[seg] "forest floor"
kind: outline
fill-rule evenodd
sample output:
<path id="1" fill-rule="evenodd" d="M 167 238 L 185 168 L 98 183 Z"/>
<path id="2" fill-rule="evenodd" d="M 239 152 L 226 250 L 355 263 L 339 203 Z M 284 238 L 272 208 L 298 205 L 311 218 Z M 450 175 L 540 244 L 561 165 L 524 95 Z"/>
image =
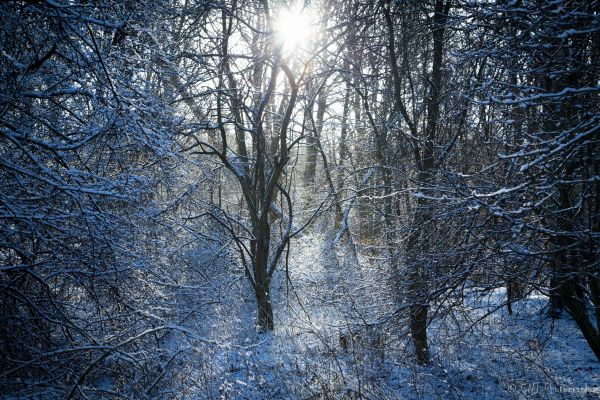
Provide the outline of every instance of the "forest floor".
<path id="1" fill-rule="evenodd" d="M 223 297 L 235 293 L 238 299 L 221 297 L 207 314 L 213 318 L 198 323 L 196 330 L 211 340 L 225 345 L 196 344 L 195 358 L 185 367 L 189 369 L 186 398 L 260 399 L 333 399 L 343 398 L 396 399 L 600 399 L 600 366 L 573 321 L 566 316 L 555 321 L 546 316 L 547 297 L 534 293 L 514 304 L 512 316 L 501 304 L 506 301 L 504 289 L 466 293 L 462 305 L 443 317 L 435 316 L 429 327 L 432 365 L 424 367 L 412 363 L 409 337 L 385 317 L 393 314 L 395 304 L 376 259 L 355 259 L 348 250 L 334 246 L 330 238 L 310 233 L 297 240 L 292 247 L 287 270 L 284 266 L 276 277 L 273 290 L 276 329 L 269 333 L 258 333 L 252 326 L 254 302 L 244 281 L 240 279 L 238 290 L 222 290 Z"/>

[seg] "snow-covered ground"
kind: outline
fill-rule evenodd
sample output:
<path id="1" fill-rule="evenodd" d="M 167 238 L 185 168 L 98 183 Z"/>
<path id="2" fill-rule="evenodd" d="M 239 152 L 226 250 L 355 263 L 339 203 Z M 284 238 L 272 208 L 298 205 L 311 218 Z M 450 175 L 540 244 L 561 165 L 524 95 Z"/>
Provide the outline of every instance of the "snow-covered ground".
<path id="1" fill-rule="evenodd" d="M 261 399 L 326 399 L 349 398 L 384 399 L 600 399 L 600 366 L 573 321 L 567 317 L 553 321 L 545 315 L 546 297 L 534 293 L 513 305 L 513 315 L 508 315 L 506 308 L 497 306 L 506 301 L 504 290 L 466 293 L 463 304 L 441 318 L 436 316 L 429 328 L 432 364 L 425 367 L 415 366 L 411 359 L 410 342 L 405 328 L 389 323 L 382 323 L 382 317 L 395 307 L 376 261 L 363 259 L 359 263 L 344 245 L 333 246 L 330 238 L 310 233 L 295 241 L 289 259 L 288 282 L 284 266 L 279 272 L 272 287 L 275 311 L 276 327 L 272 333 L 257 333 L 253 327 L 254 301 L 245 282 L 240 280 L 234 290 L 222 290 L 218 301 L 198 314 L 196 331 L 208 341 L 189 341 L 194 351 L 188 354 L 180 366 L 181 385 L 187 389 L 173 396 L 186 398 Z"/>

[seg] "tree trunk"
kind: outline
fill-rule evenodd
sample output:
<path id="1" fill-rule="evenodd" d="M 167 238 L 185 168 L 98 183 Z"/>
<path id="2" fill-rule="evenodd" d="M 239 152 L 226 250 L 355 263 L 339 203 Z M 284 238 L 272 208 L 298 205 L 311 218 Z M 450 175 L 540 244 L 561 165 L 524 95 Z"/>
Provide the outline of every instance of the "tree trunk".
<path id="1" fill-rule="evenodd" d="M 317 148 L 317 143 L 315 128 L 310 122 L 309 124 L 309 128 L 306 135 L 306 151 L 307 151 L 305 168 L 304 173 L 304 182 L 308 190 L 306 195 L 310 195 L 315 183 L 316 169 L 316 163 L 318 151 Z"/>
<path id="2" fill-rule="evenodd" d="M 272 304 L 270 298 L 270 277 L 268 274 L 268 268 L 270 245 L 270 239 L 271 233 L 267 218 L 265 217 L 259 221 L 259 225 L 254 230 L 254 238 L 251 248 L 254 269 L 253 273 L 254 279 L 254 291 L 257 302 L 258 312 L 258 328 L 261 332 L 273 330 L 274 329 Z"/>
<path id="3" fill-rule="evenodd" d="M 426 304 L 418 304 L 413 306 L 411 312 L 411 332 L 413 344 L 415 347 L 415 358 L 417 363 L 421 365 L 429 365 L 430 359 L 428 347 L 427 332 L 426 330 L 428 317 L 428 310 L 429 306 Z"/>
<path id="4" fill-rule="evenodd" d="M 257 286 L 255 290 L 255 294 L 257 302 L 258 308 L 258 327 L 260 331 L 272 331 L 274 328 L 273 314 L 273 310 L 269 290 L 269 284 L 265 284 L 264 286 Z"/>
<path id="5" fill-rule="evenodd" d="M 427 330 L 429 303 L 429 282 L 430 278 L 424 267 L 429 248 L 427 239 L 423 237 L 422 225 L 431 219 L 427 217 L 427 207 L 429 206 L 424 199 L 419 198 L 415 210 L 415 216 L 414 223 L 417 228 L 409 239 L 407 243 L 406 251 L 410 261 L 408 281 L 409 281 L 409 295 L 411 299 L 410 314 L 410 326 L 412 342 L 415 349 L 415 359 L 418 364 L 423 365 L 429 364 L 430 360 L 428 347 Z"/>
<path id="6" fill-rule="evenodd" d="M 409 244 L 409 249 L 413 254 L 413 266 L 411 287 L 414 298 L 410 316 L 411 333 L 416 353 L 416 361 L 420 364 L 426 364 L 430 363 L 427 339 L 427 321 L 429 305 L 429 282 L 432 278 L 425 271 L 425 266 L 427 254 L 430 249 L 431 239 L 424 237 L 423 224 L 428 223 L 432 225 L 431 202 L 422 197 L 418 197 L 414 221 L 417 230 Z M 432 187 L 435 179 L 435 164 L 434 144 L 437 134 L 440 109 L 440 97 L 442 81 L 442 70 L 444 46 L 444 36 L 446 23 L 451 4 L 450 0 L 436 0 L 432 26 L 433 51 L 432 68 L 430 83 L 430 95 L 427 101 L 427 114 L 422 151 L 422 157 L 415 159 L 418 172 L 418 183 L 422 191 L 424 187 Z M 428 230 L 432 233 L 436 228 L 431 225 Z M 419 249 L 415 258 L 416 243 L 418 243 Z"/>

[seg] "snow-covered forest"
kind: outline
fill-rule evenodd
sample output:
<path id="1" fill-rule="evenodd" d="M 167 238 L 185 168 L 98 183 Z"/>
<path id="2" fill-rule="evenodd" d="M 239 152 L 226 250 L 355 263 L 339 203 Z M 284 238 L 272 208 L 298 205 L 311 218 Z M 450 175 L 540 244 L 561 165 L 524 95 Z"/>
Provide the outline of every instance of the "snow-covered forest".
<path id="1" fill-rule="evenodd" d="M 0 399 L 594 399 L 600 395 L 600 0 L 11 0 L 0 2 Z"/>

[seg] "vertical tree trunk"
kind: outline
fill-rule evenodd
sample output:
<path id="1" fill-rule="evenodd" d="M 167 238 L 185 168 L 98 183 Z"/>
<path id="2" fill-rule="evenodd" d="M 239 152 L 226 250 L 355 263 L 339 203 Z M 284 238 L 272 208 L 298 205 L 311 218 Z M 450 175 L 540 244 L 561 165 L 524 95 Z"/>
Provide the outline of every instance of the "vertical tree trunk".
<path id="1" fill-rule="evenodd" d="M 274 329 L 273 310 L 269 291 L 269 287 L 268 283 L 263 286 L 257 286 L 255 292 L 258 308 L 258 326 L 260 331 L 270 331 Z"/>
<path id="2" fill-rule="evenodd" d="M 411 337 L 415 351 L 415 359 L 418 364 L 425 365 L 430 362 L 430 358 L 428 346 L 427 329 L 429 305 L 429 283 L 430 277 L 428 276 L 431 272 L 425 270 L 426 261 L 425 259 L 428 255 L 428 243 L 421 226 L 428 221 L 428 203 L 423 199 L 419 197 L 415 210 L 414 223 L 417 228 L 409 239 L 405 251 L 406 249 L 410 261 L 408 278 L 409 284 L 409 294 L 412 304 L 409 311 Z"/>
<path id="3" fill-rule="evenodd" d="M 304 182 L 308 191 L 307 195 L 310 195 L 315 183 L 316 169 L 317 153 L 318 155 L 317 145 L 316 130 L 312 123 L 310 122 L 311 118 L 308 118 L 308 127 L 306 135 L 306 162 L 304 172 Z"/>
<path id="4" fill-rule="evenodd" d="M 426 238 L 423 228 L 423 223 L 428 223 L 428 232 L 433 232 L 435 228 L 432 224 L 431 203 L 423 197 L 418 197 L 413 220 L 415 229 L 407 243 L 406 252 L 410 261 L 409 270 L 409 289 L 412 305 L 410 309 L 410 328 L 415 351 L 416 361 L 421 364 L 429 364 L 429 354 L 427 340 L 427 324 L 429 304 L 429 274 L 425 270 L 427 254 L 429 250 L 430 238 Z M 418 144 L 414 145 L 415 164 L 417 172 L 417 183 L 421 191 L 425 192 L 425 188 L 433 186 L 435 175 L 435 164 L 434 143 L 436 139 L 440 109 L 440 98 L 442 79 L 442 69 L 444 46 L 444 36 L 448 14 L 451 6 L 450 0 L 435 0 L 434 13 L 431 23 L 431 30 L 433 45 L 433 57 L 431 67 L 431 75 L 429 81 L 429 95 L 426 101 L 427 116 L 425 123 L 425 129 L 422 133 L 423 145 Z M 402 80 L 397 62 L 394 27 L 390 9 L 391 3 L 382 8 L 388 29 L 388 49 L 391 62 L 391 70 L 394 84 L 395 106 L 395 111 L 400 113 L 408 126 L 413 136 L 418 136 L 418 129 L 415 121 L 411 119 L 402 98 Z"/>
<path id="5" fill-rule="evenodd" d="M 354 116 L 356 126 L 355 133 L 355 142 L 359 143 L 356 148 L 357 156 L 357 167 L 361 167 L 361 160 L 365 160 L 364 148 L 363 144 L 366 138 L 365 130 L 363 125 L 363 117 L 360 103 L 361 104 L 359 96 L 356 93 L 353 100 Z M 359 225 L 359 236 L 361 240 L 366 240 L 370 239 L 370 222 L 369 203 L 370 201 L 366 195 L 366 189 L 363 189 L 357 193 L 359 197 L 357 204 L 357 213 Z M 356 72 L 360 70 L 355 67 Z"/>
<path id="6" fill-rule="evenodd" d="M 268 274 L 268 268 L 270 245 L 270 228 L 267 217 L 260 220 L 253 232 L 255 239 L 251 248 L 253 263 L 254 291 L 257 303 L 258 311 L 258 327 L 260 331 L 269 331 L 274 329 L 273 312 L 270 294 L 270 278 Z"/>
<path id="7" fill-rule="evenodd" d="M 413 344 L 415 348 L 415 352 L 416 362 L 421 365 L 429 364 L 430 360 L 427 332 L 428 311 L 429 307 L 427 303 L 419 304 L 412 307 L 410 316 L 411 320 L 411 324 L 410 325 Z"/>

